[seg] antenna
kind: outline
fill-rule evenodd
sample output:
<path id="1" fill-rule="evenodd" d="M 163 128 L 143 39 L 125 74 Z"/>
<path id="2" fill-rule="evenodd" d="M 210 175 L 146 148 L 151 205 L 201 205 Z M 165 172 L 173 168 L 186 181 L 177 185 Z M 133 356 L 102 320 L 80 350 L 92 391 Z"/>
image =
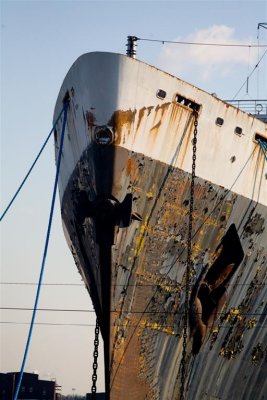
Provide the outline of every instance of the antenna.
<path id="1" fill-rule="evenodd" d="M 127 49 L 126 53 L 128 57 L 135 58 L 136 58 L 136 53 L 137 43 L 136 43 L 138 39 L 136 36 L 128 36 L 127 39 Z"/>
<path id="2" fill-rule="evenodd" d="M 267 29 L 267 23 L 265 22 L 263 23 L 258 23 L 257 30 L 257 34 L 258 46 L 259 46 L 260 42 L 260 28 L 262 28 Z M 258 68 L 257 75 L 257 98 L 259 98 L 259 70 Z M 259 47 L 258 48 L 258 63 L 259 65 L 260 56 L 260 52 Z"/>

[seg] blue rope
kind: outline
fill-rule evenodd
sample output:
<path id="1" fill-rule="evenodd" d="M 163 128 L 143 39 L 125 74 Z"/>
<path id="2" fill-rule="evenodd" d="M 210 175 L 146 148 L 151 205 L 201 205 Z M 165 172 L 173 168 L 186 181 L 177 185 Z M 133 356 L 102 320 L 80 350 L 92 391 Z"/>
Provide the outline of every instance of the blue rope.
<path id="1" fill-rule="evenodd" d="M 259 139 L 258 138 L 258 142 L 262 150 L 266 161 L 267 161 L 267 144 L 266 142 Z"/>
<path id="2" fill-rule="evenodd" d="M 20 373 L 18 383 L 17 383 L 15 395 L 13 400 L 17 400 L 22 380 L 23 374 L 24 369 L 28 353 L 30 343 L 34 324 L 37 310 L 42 280 L 49 242 L 51 228 L 53 215 L 56 196 L 58 180 L 61 161 L 65 129 L 67 118 L 67 113 L 69 102 L 65 103 L 63 110 L 64 112 L 62 130 L 58 155 L 56 174 L 54 185 L 52 200 L 48 225 L 44 250 L 41 268 L 38 285 L 32 317 L 28 335 L 27 341 Z"/>
<path id="3" fill-rule="evenodd" d="M 61 111 L 46 139 L 44 143 L 34 161 L 27 173 L 25 177 L 17 190 L 11 200 L 3 213 L 0 218 L 0 223 L 16 198 L 26 181 L 28 177 L 33 169 L 41 154 L 50 138 L 50 137 L 54 130 L 65 108 L 65 106 L 64 106 Z"/>

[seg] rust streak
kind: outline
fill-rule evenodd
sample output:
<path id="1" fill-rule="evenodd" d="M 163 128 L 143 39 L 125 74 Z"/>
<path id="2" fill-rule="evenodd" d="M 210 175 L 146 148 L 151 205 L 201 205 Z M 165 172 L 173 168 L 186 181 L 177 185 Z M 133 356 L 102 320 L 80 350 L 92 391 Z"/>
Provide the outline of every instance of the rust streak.
<path id="1" fill-rule="evenodd" d="M 132 109 L 124 111 L 122 110 L 118 110 L 114 112 L 110 119 L 108 123 L 108 125 L 112 126 L 114 130 L 117 134 L 117 138 L 114 144 L 118 144 L 122 142 L 121 141 L 122 132 L 125 126 L 126 126 L 127 133 L 129 134 L 131 126 L 135 120 L 136 110 L 130 110 Z"/>
<path id="2" fill-rule="evenodd" d="M 140 126 L 140 125 L 145 113 L 146 107 L 144 107 L 140 109 L 138 115 L 138 120 L 136 130 L 138 130 Z"/>
<path id="3" fill-rule="evenodd" d="M 161 124 L 161 120 L 159 121 L 150 129 L 150 133 L 155 133 L 156 132 L 157 133 Z"/>
<path id="4" fill-rule="evenodd" d="M 131 182 L 135 182 L 138 178 L 139 170 L 138 165 L 138 161 L 135 159 L 130 158 L 127 160 L 126 169 L 126 176 L 129 176 L 131 181 Z"/>

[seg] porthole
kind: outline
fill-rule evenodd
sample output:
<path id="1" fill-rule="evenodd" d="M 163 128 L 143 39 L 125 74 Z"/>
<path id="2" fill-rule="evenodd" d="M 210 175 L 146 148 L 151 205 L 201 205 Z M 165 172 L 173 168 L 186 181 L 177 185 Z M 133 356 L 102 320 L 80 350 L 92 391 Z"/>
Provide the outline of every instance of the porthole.
<path id="1" fill-rule="evenodd" d="M 94 136 L 94 140 L 97 144 L 102 145 L 108 145 L 112 144 L 114 140 L 114 136 L 113 132 L 111 128 L 107 126 L 100 126 L 95 128 Z"/>
<path id="2" fill-rule="evenodd" d="M 156 95 L 158 98 L 163 99 L 166 97 L 166 91 L 162 90 L 163 89 L 158 89 Z"/>
<path id="3" fill-rule="evenodd" d="M 224 123 L 224 119 L 219 117 L 217 117 L 215 123 L 217 124 L 215 125 L 222 126 Z"/>
<path id="4" fill-rule="evenodd" d="M 235 129 L 234 133 L 235 131 L 235 135 L 236 134 L 239 136 L 243 135 L 242 134 L 242 128 L 237 126 Z"/>

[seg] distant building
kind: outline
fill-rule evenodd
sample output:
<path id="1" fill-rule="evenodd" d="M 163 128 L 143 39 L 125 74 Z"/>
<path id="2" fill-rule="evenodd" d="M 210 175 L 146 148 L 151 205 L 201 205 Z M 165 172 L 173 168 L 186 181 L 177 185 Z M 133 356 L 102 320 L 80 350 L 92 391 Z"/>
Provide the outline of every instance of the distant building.
<path id="1" fill-rule="evenodd" d="M 95 400 L 106 400 L 106 398 L 105 393 L 96 393 Z M 90 400 L 92 399 L 92 395 L 91 393 L 87 393 L 86 396 L 86 400 Z"/>
<path id="2" fill-rule="evenodd" d="M 56 394 L 56 385 L 55 381 L 39 380 L 38 374 L 28 373 L 24 373 L 23 376 L 18 396 L 18 400 L 55 400 L 59 398 Z M 18 381 L 20 373 L 18 372 L 12 372 L 8 373 L 0 373 L 0 400 L 9 400 L 13 399 Z"/>

